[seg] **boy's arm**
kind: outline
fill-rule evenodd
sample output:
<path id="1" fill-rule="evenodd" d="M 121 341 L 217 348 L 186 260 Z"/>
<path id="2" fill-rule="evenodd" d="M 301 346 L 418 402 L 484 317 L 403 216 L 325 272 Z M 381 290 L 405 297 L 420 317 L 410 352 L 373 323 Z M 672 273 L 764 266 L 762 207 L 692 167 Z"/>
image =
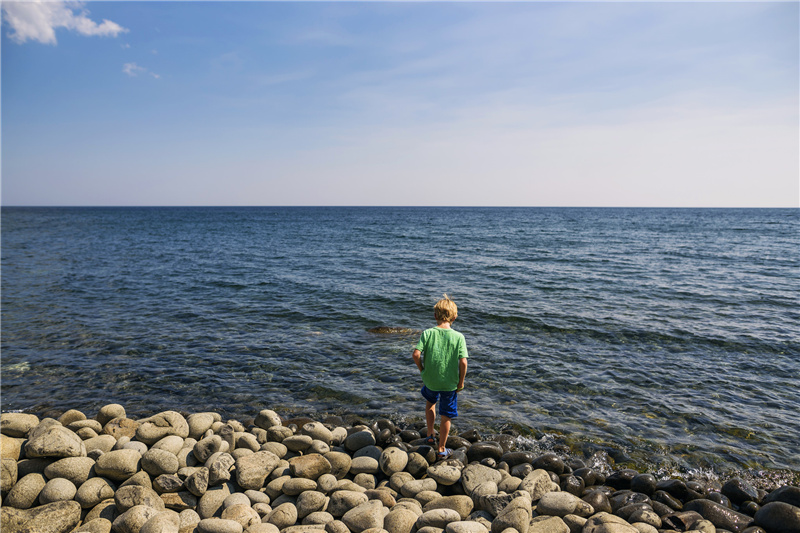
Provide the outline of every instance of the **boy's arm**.
<path id="1" fill-rule="evenodd" d="M 420 372 L 422 372 L 423 369 L 421 359 L 421 351 L 417 349 L 415 349 L 412 354 L 412 357 L 414 361 Z"/>
<path id="2" fill-rule="evenodd" d="M 459 380 L 457 390 L 457 392 L 462 390 L 464 387 L 464 383 L 468 365 L 468 358 L 460 358 L 459 361 Z"/>

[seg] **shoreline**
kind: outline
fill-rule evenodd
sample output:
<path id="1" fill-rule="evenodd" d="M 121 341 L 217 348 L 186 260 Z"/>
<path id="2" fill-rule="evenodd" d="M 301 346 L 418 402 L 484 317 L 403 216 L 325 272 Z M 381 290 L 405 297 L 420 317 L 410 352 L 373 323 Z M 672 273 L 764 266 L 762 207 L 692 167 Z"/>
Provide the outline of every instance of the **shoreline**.
<path id="1" fill-rule="evenodd" d="M 57 420 L 24 413 L 3 413 L 0 418 L 3 456 L 3 531 L 22 531 L 25 524 L 53 513 L 67 521 L 64 531 L 102 519 L 92 526 L 104 531 L 146 531 L 145 522 L 172 524 L 176 531 L 223 531 L 212 527 L 230 526 L 236 531 L 359 533 L 372 529 L 398 533 L 501 533 L 510 527 L 518 533 L 535 532 L 546 524 L 563 533 L 594 531 L 611 521 L 629 533 L 651 533 L 676 529 L 679 520 L 707 521 L 714 529 L 741 532 L 755 524 L 770 533 L 780 527 L 800 527 L 800 489 L 796 473 L 790 484 L 767 474 L 756 483 L 740 476 L 727 479 L 698 475 L 686 480 L 639 471 L 605 462 L 597 454 L 579 459 L 568 446 L 555 444 L 550 450 L 523 450 L 524 438 L 507 433 L 483 434 L 479 429 L 463 429 L 447 438 L 455 453 L 447 460 L 440 461 L 424 440 L 424 423 L 365 418 L 358 415 L 285 418 L 268 409 L 242 420 L 224 420 L 220 414 L 167 411 L 136 419 L 128 416 L 123 406 L 109 403 L 92 418 L 77 410 L 65 411 Z"/>

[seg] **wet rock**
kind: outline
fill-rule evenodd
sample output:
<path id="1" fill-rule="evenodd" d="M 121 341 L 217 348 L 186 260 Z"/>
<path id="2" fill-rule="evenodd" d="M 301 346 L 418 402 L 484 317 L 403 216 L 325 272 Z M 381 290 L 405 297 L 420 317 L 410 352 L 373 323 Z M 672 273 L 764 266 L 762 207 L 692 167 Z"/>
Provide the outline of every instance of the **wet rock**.
<path id="1" fill-rule="evenodd" d="M 766 504 L 757 511 L 754 518 L 755 524 L 763 528 L 770 533 L 800 533 L 800 508 L 780 501 L 773 501 Z"/>
<path id="2" fill-rule="evenodd" d="M 583 494 L 585 487 L 585 483 L 583 478 L 569 474 L 570 475 L 564 474 L 560 484 L 563 491 L 570 493 L 576 496 L 580 496 Z"/>
<path id="3" fill-rule="evenodd" d="M 668 506 L 672 509 L 676 511 L 682 510 L 683 506 L 682 502 L 667 492 L 662 490 L 657 490 L 652 497 L 652 502 L 658 502 L 664 504 Z"/>
<path id="4" fill-rule="evenodd" d="M 0 529 L 5 532 L 41 532 L 66 533 L 72 531 L 80 521 L 81 515 L 80 505 L 74 501 L 60 501 L 29 509 L 20 509 L 4 506 L 0 510 Z"/>
<path id="5" fill-rule="evenodd" d="M 351 452 L 355 452 L 364 447 L 368 446 L 372 446 L 376 444 L 375 435 L 369 430 L 360 430 L 362 431 L 357 431 L 351 434 L 344 440 L 344 448 Z"/>
<path id="6" fill-rule="evenodd" d="M 684 511 L 695 511 L 711 522 L 718 528 L 734 532 L 741 532 L 753 522 L 753 518 L 744 514 L 736 512 L 721 505 L 706 499 L 698 499 L 687 502 L 684 506 Z"/>
<path id="7" fill-rule="evenodd" d="M 738 506 L 747 501 L 758 501 L 758 493 L 755 487 L 748 482 L 740 478 L 733 478 L 725 483 L 722 487 L 720 492 L 736 505 Z"/>
<path id="8" fill-rule="evenodd" d="M 534 469 L 542 469 L 556 474 L 557 475 L 564 473 L 565 467 L 563 460 L 553 453 L 548 453 L 536 458 L 532 464 Z"/>
<path id="9" fill-rule="evenodd" d="M 694 524 L 704 519 L 700 514 L 695 511 L 681 511 L 661 516 L 662 524 L 663 527 L 679 531 L 686 531 L 691 529 Z"/>
<path id="10" fill-rule="evenodd" d="M 644 523 L 658 529 L 662 527 L 662 522 L 660 516 L 650 509 L 638 509 L 631 514 L 627 519 L 628 522 L 632 523 Z"/>
<path id="11" fill-rule="evenodd" d="M 605 484 L 618 490 L 626 490 L 631 489 L 631 483 L 634 477 L 638 475 L 637 471 L 630 469 L 622 469 L 614 472 L 605 479 Z"/>
<path id="12" fill-rule="evenodd" d="M 122 481 L 126 480 L 135 474 L 140 470 L 141 455 L 138 451 L 127 449 L 111 451 L 100 456 L 95 464 L 95 471 L 97 475 L 108 478 L 114 481 Z"/>
<path id="13" fill-rule="evenodd" d="M 763 500 L 764 504 L 775 502 L 783 502 L 792 505 L 796 507 L 800 507 L 800 487 L 792 486 L 784 486 L 769 493 Z"/>
<path id="14" fill-rule="evenodd" d="M 631 479 L 630 488 L 632 491 L 645 494 L 649 496 L 653 495 L 656 489 L 657 481 L 653 475 L 649 474 L 637 474 Z"/>
<path id="15" fill-rule="evenodd" d="M 533 469 L 533 464 L 537 457 L 533 452 L 527 451 L 515 451 L 503 453 L 501 457 L 491 456 L 499 462 L 504 462 L 512 469 L 517 466 L 527 464 Z M 491 444 L 495 445 L 502 450 L 502 448 L 497 442 L 491 442 Z"/>

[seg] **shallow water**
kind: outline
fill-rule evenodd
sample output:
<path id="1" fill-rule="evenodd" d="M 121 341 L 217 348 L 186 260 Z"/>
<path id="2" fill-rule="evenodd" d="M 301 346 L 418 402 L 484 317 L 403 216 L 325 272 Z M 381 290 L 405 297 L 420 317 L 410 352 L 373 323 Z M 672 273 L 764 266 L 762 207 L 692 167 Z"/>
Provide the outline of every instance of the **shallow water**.
<path id="1" fill-rule="evenodd" d="M 248 417 L 269 406 L 282 414 L 359 412 L 366 415 L 421 416 L 420 381 L 410 356 L 418 336 L 369 333 L 376 326 L 431 327 L 433 303 L 446 291 L 460 305 L 456 328 L 465 334 L 471 354 L 467 388 L 460 396 L 458 426 L 520 431 L 533 446 L 556 440 L 585 455 L 605 449 L 620 463 L 661 470 L 800 469 L 800 214 L 799 210 L 509 208 L 3 208 L 2 213 L 2 409 L 42 412 L 50 408 L 79 408 L 91 413 L 108 402 L 123 403 L 130 413 L 145 414 L 167 409 L 217 410 L 229 416 Z"/>

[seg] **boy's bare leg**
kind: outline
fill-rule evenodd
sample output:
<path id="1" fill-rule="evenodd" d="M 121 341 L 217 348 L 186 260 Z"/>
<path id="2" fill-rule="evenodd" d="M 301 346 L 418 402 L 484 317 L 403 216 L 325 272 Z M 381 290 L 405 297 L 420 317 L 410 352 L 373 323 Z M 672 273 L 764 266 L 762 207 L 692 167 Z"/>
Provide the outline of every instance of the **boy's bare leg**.
<path id="1" fill-rule="evenodd" d="M 434 435 L 434 424 L 436 415 L 435 404 L 428 401 L 426 404 L 426 411 L 427 433 L 426 438 Z"/>
<path id="2" fill-rule="evenodd" d="M 443 414 L 441 417 L 439 439 L 439 453 L 444 452 L 446 443 L 449 433 L 451 425 L 451 419 Z"/>

